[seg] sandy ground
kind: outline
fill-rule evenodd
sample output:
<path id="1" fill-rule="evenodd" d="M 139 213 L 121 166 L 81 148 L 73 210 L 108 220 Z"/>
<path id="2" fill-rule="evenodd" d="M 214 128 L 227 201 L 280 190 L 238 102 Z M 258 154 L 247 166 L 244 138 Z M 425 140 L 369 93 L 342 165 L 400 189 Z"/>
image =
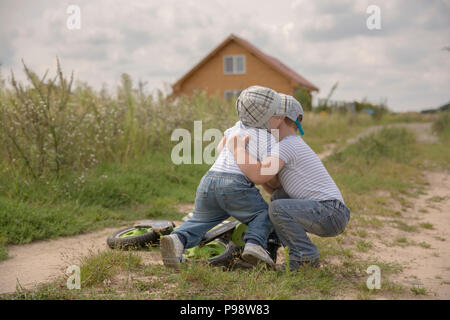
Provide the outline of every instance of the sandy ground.
<path id="1" fill-rule="evenodd" d="M 406 232 L 385 224 L 382 228 L 370 233 L 366 240 L 373 243 L 373 249 L 367 254 L 360 254 L 366 258 L 372 258 L 387 262 L 397 263 L 403 267 L 403 271 L 389 278 L 407 288 L 416 287 L 426 289 L 428 295 L 420 297 L 427 299 L 450 299 L 450 197 L 450 172 L 424 172 L 425 177 L 429 184 L 426 194 L 408 200 L 412 201 L 412 206 L 402 213 L 402 220 L 409 225 L 417 226 L 423 223 L 430 223 L 434 226 L 431 230 L 418 227 L 418 232 Z M 431 123 L 402 123 L 385 126 L 374 126 L 355 137 L 346 141 L 346 144 L 355 143 L 361 138 L 369 135 L 385 127 L 403 127 L 414 132 L 418 141 L 425 143 L 432 143 L 437 141 L 437 137 L 432 132 Z M 335 144 L 329 144 L 319 156 L 322 160 L 339 147 Z M 406 238 L 409 243 L 402 245 L 394 244 L 396 238 Z M 410 292 L 399 298 L 414 298 Z M 391 298 L 386 296 L 381 298 Z M 351 299 L 356 297 L 347 297 Z"/>
<path id="2" fill-rule="evenodd" d="M 104 251 L 110 249 L 105 242 L 108 236 L 121 227 L 104 229 L 100 231 L 69 237 L 65 237 L 51 240 L 37 241 L 30 244 L 8 246 L 7 248 L 10 258 L 4 261 L 0 262 L 0 294 L 12 292 L 16 291 L 16 285 L 20 285 L 23 288 L 30 288 L 39 283 L 52 281 L 57 277 L 63 275 L 70 265 L 77 265 L 82 257 L 92 252 Z M 159 253 L 154 251 L 139 251 L 144 263 L 162 264 Z M 176 226 L 183 222 L 181 221 L 175 221 Z M 185 210 L 193 206 L 184 205 Z"/>
<path id="3" fill-rule="evenodd" d="M 392 280 L 402 283 L 406 286 L 422 286 L 426 288 L 430 298 L 450 299 L 450 252 L 449 245 L 450 233 L 448 229 L 450 225 L 450 172 L 427 172 L 426 177 L 430 184 L 427 194 L 411 200 L 414 206 L 402 215 L 412 220 L 409 224 L 419 225 L 422 221 L 433 224 L 433 229 L 422 229 L 415 233 L 409 233 L 390 227 L 384 227 L 375 234 L 369 236 L 376 250 L 371 250 L 369 253 L 383 261 L 396 262 L 404 266 L 403 271 Z M 0 293 L 14 292 L 18 284 L 24 288 L 31 288 L 38 283 L 50 281 L 63 274 L 69 265 L 76 264 L 80 257 L 89 253 L 107 249 L 106 240 L 107 236 L 119 228 L 111 228 L 91 233 L 45 241 L 39 241 L 24 245 L 14 245 L 7 248 L 11 258 L 0 262 Z M 435 139 L 431 134 L 430 124 L 413 124 L 400 124 L 422 134 L 417 137 L 424 142 L 431 142 Z M 399 246 L 386 246 L 387 241 L 393 242 L 395 238 L 404 236 L 411 242 L 419 243 L 424 242 L 431 245 L 429 249 L 417 245 Z M 141 251 L 144 263 L 151 263 L 162 264 L 158 252 L 150 251 Z M 319 155 L 322 159 L 335 150 L 335 144 L 325 147 L 325 153 Z M 354 142 L 359 138 L 382 128 L 374 127 L 348 142 Z M 188 213 L 192 210 L 192 204 L 181 205 L 179 211 Z M 433 196 L 441 201 L 432 201 Z"/>
<path id="4" fill-rule="evenodd" d="M 393 227 L 393 225 L 388 223 L 383 227 L 370 233 L 367 240 L 373 243 L 373 248 L 368 252 L 371 258 L 386 262 L 396 263 L 402 266 L 403 271 L 388 278 L 408 288 L 416 287 L 426 289 L 428 295 L 416 297 L 428 299 L 450 299 L 450 176 L 450 172 L 425 172 L 425 177 L 430 184 L 424 195 L 412 199 L 412 207 L 403 212 L 401 220 L 410 225 L 418 226 L 418 230 L 414 232 L 403 231 Z M 397 238 L 407 238 L 407 244 L 394 244 Z M 432 223 L 432 229 L 425 229 L 419 226 L 423 223 Z M 410 297 L 413 292 L 409 292 Z"/>
<path id="5" fill-rule="evenodd" d="M 107 236 L 117 229 L 106 229 L 96 232 L 70 237 L 59 238 L 53 240 L 37 241 L 30 244 L 8 246 L 7 248 L 10 258 L 0 263 L 0 293 L 13 292 L 19 284 L 24 288 L 31 288 L 34 284 L 49 281 L 62 274 L 68 266 L 76 263 L 81 255 L 89 253 L 90 250 L 95 251 L 102 250 L 107 248 L 106 241 Z"/>

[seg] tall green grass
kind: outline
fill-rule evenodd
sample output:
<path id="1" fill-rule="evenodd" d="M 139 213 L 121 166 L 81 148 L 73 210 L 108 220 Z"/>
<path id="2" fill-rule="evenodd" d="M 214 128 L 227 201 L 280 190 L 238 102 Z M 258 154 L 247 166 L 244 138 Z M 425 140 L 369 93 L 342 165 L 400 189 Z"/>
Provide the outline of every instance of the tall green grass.
<path id="1" fill-rule="evenodd" d="M 345 150 L 332 155 L 331 161 L 338 162 L 348 162 L 356 159 L 364 161 L 363 167 L 373 167 L 379 162 L 386 160 L 403 163 L 409 162 L 413 158 L 415 151 L 415 137 L 413 133 L 403 128 L 391 128 L 381 130 L 375 134 L 362 138 L 356 143 L 348 146 Z"/>
<path id="2" fill-rule="evenodd" d="M 414 168 L 413 162 L 418 153 L 416 141 L 413 133 L 403 128 L 387 128 L 362 139 L 357 142 L 348 146 L 343 150 L 333 154 L 325 160 L 325 164 L 333 177 L 341 187 L 357 194 L 363 194 L 367 192 L 372 192 L 376 190 L 396 190 L 400 188 L 406 188 L 413 185 L 412 179 L 418 173 L 417 168 Z"/>
<path id="3" fill-rule="evenodd" d="M 305 114 L 302 125 L 303 125 L 305 132 L 303 138 L 311 147 L 315 152 L 319 153 L 323 151 L 325 146 L 329 144 L 344 144 L 348 140 L 368 127 L 377 123 L 369 114 L 355 114 L 347 113 L 343 114 L 337 113 L 324 113 L 320 114 L 311 112 Z"/>
<path id="4" fill-rule="evenodd" d="M 227 102 L 216 98 L 209 98 L 203 93 L 195 93 L 193 97 L 170 101 L 160 92 L 156 95 L 146 94 L 140 84 L 136 89 L 128 75 L 124 74 L 120 85 L 114 94 L 104 90 L 97 92 L 84 83 L 73 86 L 73 79 L 64 77 L 58 62 L 55 78 L 40 77 L 24 65 L 24 70 L 28 80 L 27 84 L 18 83 L 12 74 L 9 86 L 0 85 L 0 249 L 7 243 L 22 243 L 35 240 L 79 233 L 117 224 L 124 221 L 153 217 L 180 218 L 175 207 L 176 203 L 193 202 L 197 184 L 209 165 L 190 165 L 178 166 L 172 163 L 170 156 L 171 147 L 176 143 L 170 140 L 171 132 L 178 127 L 192 131 L 194 120 L 203 120 L 203 130 L 210 128 L 226 129 L 236 121 L 235 108 Z M 3 248 L 0 257 L 5 257 Z"/>
<path id="5" fill-rule="evenodd" d="M 141 86 L 135 88 L 128 74 L 122 74 L 121 83 L 114 94 L 104 90 L 97 92 L 86 84 L 80 84 L 73 88 L 73 77 L 68 78 L 64 76 L 58 62 L 56 78 L 47 79 L 46 74 L 41 78 L 24 64 L 24 69 L 28 82 L 27 86 L 17 82 L 12 73 L 10 88 L 0 87 L 0 160 L 6 170 L 13 170 L 36 179 L 51 177 L 59 177 L 74 170 L 85 170 L 105 161 L 124 163 L 145 154 L 150 150 L 167 150 L 171 148 L 170 135 L 175 128 L 192 129 L 194 120 L 203 120 L 203 130 L 213 127 L 224 130 L 236 120 L 235 108 L 227 102 L 217 98 L 207 98 L 204 93 L 197 93 L 191 99 L 183 98 L 170 102 L 160 91 L 157 95 L 146 94 Z"/>

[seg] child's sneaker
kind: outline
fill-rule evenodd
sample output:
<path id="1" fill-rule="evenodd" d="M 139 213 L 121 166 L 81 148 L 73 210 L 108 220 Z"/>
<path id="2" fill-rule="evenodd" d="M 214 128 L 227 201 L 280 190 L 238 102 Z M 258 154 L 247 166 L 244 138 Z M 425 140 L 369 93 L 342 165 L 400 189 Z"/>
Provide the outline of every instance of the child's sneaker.
<path id="1" fill-rule="evenodd" d="M 271 267 L 275 267 L 275 264 L 271 258 L 268 253 L 262 246 L 255 244 L 251 243 L 247 243 L 245 246 L 242 256 L 243 260 L 253 265 L 256 265 L 257 263 L 262 262 L 266 264 Z"/>
<path id="2" fill-rule="evenodd" d="M 160 246 L 162 258 L 164 265 L 171 268 L 178 269 L 181 263 L 184 262 L 183 254 L 184 250 L 184 246 L 176 234 L 173 234 L 161 237 L 160 242 Z"/>

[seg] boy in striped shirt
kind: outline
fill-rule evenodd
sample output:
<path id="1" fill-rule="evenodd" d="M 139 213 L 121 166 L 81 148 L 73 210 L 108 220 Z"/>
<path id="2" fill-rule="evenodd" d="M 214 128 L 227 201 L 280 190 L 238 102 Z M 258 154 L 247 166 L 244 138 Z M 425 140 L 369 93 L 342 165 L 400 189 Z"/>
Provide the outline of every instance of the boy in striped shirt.
<path id="1" fill-rule="evenodd" d="M 234 136 L 227 140 L 227 145 L 231 148 L 235 158 L 242 158 L 246 160 L 238 162 L 240 169 L 250 180 L 257 184 L 262 184 L 266 191 L 272 194 L 269 210 L 269 215 L 277 234 L 284 246 L 289 246 L 290 270 L 294 270 L 304 265 L 319 266 L 319 253 L 317 248 L 307 236 L 307 232 L 324 237 L 335 236 L 343 232 L 350 218 L 350 209 L 346 206 L 338 188 L 319 158 L 297 133 L 297 129 L 303 134 L 301 124 L 303 117 L 303 111 L 300 104 L 293 97 L 280 94 L 282 98 L 282 105 L 287 111 L 282 123 L 279 127 L 279 142 L 277 150 L 260 162 L 257 161 L 244 149 L 248 139 Z"/>

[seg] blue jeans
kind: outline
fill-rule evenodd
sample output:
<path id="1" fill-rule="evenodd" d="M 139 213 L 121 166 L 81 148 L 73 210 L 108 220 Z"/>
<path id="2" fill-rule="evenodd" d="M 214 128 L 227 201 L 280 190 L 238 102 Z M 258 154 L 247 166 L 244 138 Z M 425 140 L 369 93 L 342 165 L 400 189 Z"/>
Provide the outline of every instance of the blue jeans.
<path id="1" fill-rule="evenodd" d="M 250 239 L 266 248 L 268 235 L 272 228 L 272 224 L 268 215 L 268 206 L 258 190 L 251 181 L 250 181 L 243 175 L 220 172 L 208 171 L 201 180 L 197 190 L 193 217 L 174 230 L 172 234 L 181 234 L 186 238 L 187 242 L 185 247 L 189 248 L 193 247 L 199 243 L 207 231 L 231 216 L 248 226 L 244 238 L 245 243 Z"/>
<path id="2" fill-rule="evenodd" d="M 350 218 L 350 209 L 338 200 L 317 201 L 304 199 L 290 199 L 283 189 L 278 189 L 272 195 L 269 207 L 269 215 L 277 234 L 283 245 L 289 247 L 290 259 L 293 263 L 315 259 L 319 258 L 319 252 L 317 248 L 308 237 L 307 232 L 323 237 L 330 237 L 338 235 L 343 232 Z"/>

